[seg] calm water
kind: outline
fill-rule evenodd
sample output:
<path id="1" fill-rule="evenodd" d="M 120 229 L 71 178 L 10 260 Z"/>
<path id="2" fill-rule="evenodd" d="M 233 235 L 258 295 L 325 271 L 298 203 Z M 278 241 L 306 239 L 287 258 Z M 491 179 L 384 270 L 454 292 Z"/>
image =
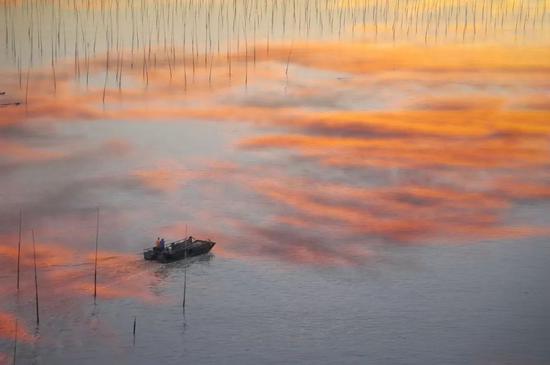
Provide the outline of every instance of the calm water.
<path id="1" fill-rule="evenodd" d="M 550 63 L 548 1 L 376 1 L 295 0 L 286 2 L 249 0 L 227 1 L 4 1 L 0 6 L 0 341 L 0 364 L 98 364 L 202 363 L 409 364 L 550 364 L 550 297 L 547 280 L 550 261 Z M 218 242 L 211 255 L 166 265 L 142 262 L 141 251 L 159 236 L 177 240 L 189 234 Z M 97 207 L 100 213 L 98 299 L 92 300 Z M 35 235 L 41 323 L 36 325 L 32 231 Z M 20 290 L 16 290 L 20 211 L 22 215 Z M 187 280 L 186 310 L 182 309 L 184 276 Z"/>

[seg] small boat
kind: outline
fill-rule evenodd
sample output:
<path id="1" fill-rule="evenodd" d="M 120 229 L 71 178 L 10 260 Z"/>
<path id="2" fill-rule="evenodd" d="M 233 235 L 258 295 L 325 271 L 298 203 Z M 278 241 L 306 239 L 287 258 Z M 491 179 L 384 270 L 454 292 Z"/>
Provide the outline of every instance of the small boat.
<path id="1" fill-rule="evenodd" d="M 216 243 L 210 240 L 197 240 L 190 236 L 190 237 L 177 241 L 172 242 L 165 245 L 164 249 L 155 247 L 144 250 L 144 260 L 155 261 L 165 263 L 179 260 L 208 253 Z"/>

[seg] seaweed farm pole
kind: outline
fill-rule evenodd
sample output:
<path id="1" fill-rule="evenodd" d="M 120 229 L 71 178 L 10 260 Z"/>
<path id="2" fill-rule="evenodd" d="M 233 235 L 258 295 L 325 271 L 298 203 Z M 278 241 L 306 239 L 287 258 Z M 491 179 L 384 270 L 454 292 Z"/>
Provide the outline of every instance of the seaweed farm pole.
<path id="1" fill-rule="evenodd" d="M 13 364 L 15 365 L 16 363 L 17 346 L 18 334 L 18 320 L 16 317 L 15 322 L 15 331 L 14 338 L 13 357 Z"/>
<path id="2" fill-rule="evenodd" d="M 185 258 L 184 265 L 184 285 L 183 296 L 183 300 L 182 305 L 183 311 L 185 311 L 186 297 L 186 281 L 187 261 L 186 263 L 187 255 L 187 248 L 184 248 L 184 260 Z"/>
<path id="3" fill-rule="evenodd" d="M 98 248 L 99 228 L 99 207 L 97 208 L 96 231 L 95 251 L 94 272 L 94 304 L 97 296 L 97 273 L 98 253 Z"/>
<path id="4" fill-rule="evenodd" d="M 36 312 L 36 321 L 37 327 L 39 324 L 39 305 L 38 288 L 37 273 L 36 256 L 35 241 L 34 228 L 32 231 L 33 249 L 34 269 L 35 290 L 35 294 Z"/>
<path id="5" fill-rule="evenodd" d="M 183 301 L 182 305 L 184 311 L 185 310 L 186 298 L 186 267 L 184 267 L 184 284 L 183 297 Z"/>
<path id="6" fill-rule="evenodd" d="M 137 318 L 138 317 L 134 316 L 133 327 L 133 344 L 135 345 L 136 328 L 136 324 Z"/>
<path id="7" fill-rule="evenodd" d="M 21 244 L 22 224 L 22 210 L 20 210 L 19 221 L 19 234 L 18 247 L 17 266 L 17 289 L 19 292 L 20 284 L 20 264 Z"/>

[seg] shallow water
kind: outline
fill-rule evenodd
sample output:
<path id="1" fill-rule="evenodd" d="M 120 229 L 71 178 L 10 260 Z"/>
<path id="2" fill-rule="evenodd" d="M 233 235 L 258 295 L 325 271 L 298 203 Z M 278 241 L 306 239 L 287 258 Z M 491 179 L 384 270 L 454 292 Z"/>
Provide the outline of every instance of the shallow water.
<path id="1" fill-rule="evenodd" d="M 327 1 L 167 1 L 160 2 L 90 1 L 31 2 L 6 1 L 0 9 L 0 93 L 0 220 L 0 362 L 52 364 L 95 363 L 208 363 L 543 364 L 550 363 L 548 293 L 550 182 L 550 77 L 547 1 Z M 141 261 L 141 251 L 160 235 L 171 241 L 189 235 L 218 242 L 210 255 L 164 266 Z M 35 232 L 41 323 L 36 326 L 32 239 Z M 99 212 L 98 297 L 92 300 L 97 208 Z M 22 215 L 21 288 L 16 290 L 19 211 Z M 187 280 L 186 309 L 182 309 L 184 276 Z"/>
<path id="2" fill-rule="evenodd" d="M 283 264 L 272 260 L 243 261 L 214 256 L 195 261 L 189 266 L 187 299 L 185 315 L 181 309 L 183 264 L 178 262 L 161 268 L 134 262 L 153 277 L 141 282 L 160 303 L 141 303 L 133 299 L 101 300 L 94 307 L 89 296 L 76 301 L 47 301 L 42 310 L 44 318 L 35 344 L 23 346 L 19 359 L 23 363 L 133 363 L 146 364 L 155 362 L 170 363 L 185 361 L 196 363 L 347 363 L 415 364 L 434 363 L 456 364 L 519 363 L 545 363 L 549 357 L 546 348 L 549 298 L 544 279 L 549 251 L 546 241 L 539 241 L 428 248 L 404 247 L 392 249 L 385 259 L 370 262 L 361 268 L 317 268 Z M 33 302 L 29 301 L 19 307 L 21 317 L 33 318 Z M 133 317 L 137 317 L 135 343 L 132 335 Z"/>

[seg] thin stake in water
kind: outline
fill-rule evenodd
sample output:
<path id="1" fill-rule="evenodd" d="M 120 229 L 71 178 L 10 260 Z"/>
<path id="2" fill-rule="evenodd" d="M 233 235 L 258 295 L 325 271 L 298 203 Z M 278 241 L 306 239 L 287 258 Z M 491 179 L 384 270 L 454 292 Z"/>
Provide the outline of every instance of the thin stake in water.
<path id="1" fill-rule="evenodd" d="M 14 338 L 13 357 L 13 364 L 15 365 L 16 363 L 17 346 L 18 336 L 18 320 L 16 317 L 15 322 L 15 331 Z"/>
<path id="2" fill-rule="evenodd" d="M 184 284 L 183 297 L 183 301 L 182 306 L 185 311 L 186 299 L 186 267 L 184 267 Z"/>
<path id="3" fill-rule="evenodd" d="M 185 247 L 184 256 L 184 283 L 183 296 L 183 300 L 182 305 L 183 311 L 185 311 L 186 299 L 186 281 L 187 261 L 186 263 L 187 255 L 187 247 Z"/>
<path id="4" fill-rule="evenodd" d="M 39 324 L 39 320 L 40 322 L 39 315 L 39 307 L 38 286 L 37 273 L 36 256 L 35 241 L 34 228 L 32 231 L 33 249 L 34 269 L 35 290 L 35 294 L 36 312 L 36 321 L 37 327 Z"/>
<path id="5" fill-rule="evenodd" d="M 134 316 L 133 327 L 133 345 L 135 345 L 136 330 L 136 326 L 137 318 L 138 317 Z"/>
<path id="6" fill-rule="evenodd" d="M 94 272 L 94 303 L 97 296 L 97 274 L 98 254 L 98 248 L 99 228 L 99 206 L 97 209 L 96 231 L 95 251 Z"/>
<path id="7" fill-rule="evenodd" d="M 18 247 L 17 266 L 17 289 L 19 292 L 20 284 L 20 263 L 21 245 L 22 225 L 22 210 L 20 210 L 19 221 L 19 234 Z"/>

